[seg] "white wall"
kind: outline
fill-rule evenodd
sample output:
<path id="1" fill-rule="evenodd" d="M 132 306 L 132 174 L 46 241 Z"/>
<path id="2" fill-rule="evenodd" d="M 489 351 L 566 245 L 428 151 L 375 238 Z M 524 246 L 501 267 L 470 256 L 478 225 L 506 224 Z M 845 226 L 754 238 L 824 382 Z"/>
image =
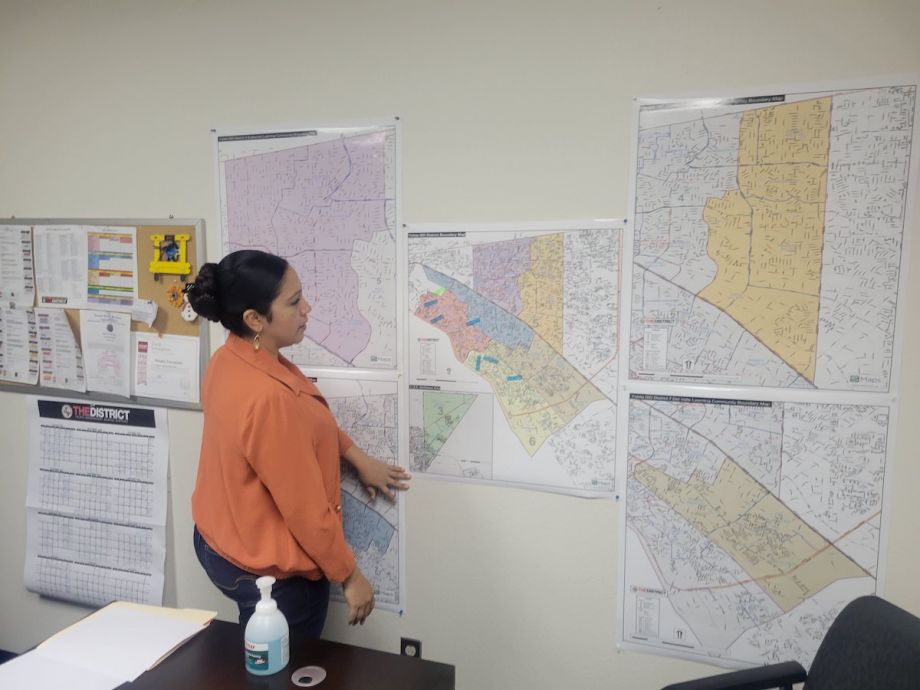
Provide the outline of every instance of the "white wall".
<path id="1" fill-rule="evenodd" d="M 294 0 L 282 1 L 0 0 L 0 217 L 203 217 L 210 248 L 218 247 L 210 128 L 249 125 L 302 125 L 398 114 L 403 120 L 403 209 L 405 222 L 503 221 L 625 216 L 632 96 L 643 92 L 685 92 L 920 72 L 920 2 L 891 0 L 648 0 Z M 425 657 L 456 664 L 459 689 L 650 688 L 710 671 L 708 666 L 615 650 L 617 504 L 506 489 L 448 484 L 417 478 L 407 498 L 408 612 L 403 618 L 379 611 L 358 631 L 343 625 L 344 609 L 332 606 L 327 637 L 397 652 L 400 635 L 421 638 Z M 0 525 L 0 648 L 21 652 L 86 613 L 82 608 L 43 600 L 23 589 L 27 423 L 24 397 L 0 392 Z M 885 595 L 920 614 L 920 561 L 915 530 L 920 473 L 917 463 L 920 366 L 911 354 L 920 343 L 919 321 L 908 318 L 900 390 L 904 393 L 890 496 L 892 513 Z M 171 543 L 167 559 L 167 604 L 217 608 L 229 620 L 235 611 L 205 579 L 192 552 L 189 498 L 195 475 L 202 417 L 196 412 L 170 411 Z M 913 240 L 909 314 L 920 308 L 920 242 Z"/>

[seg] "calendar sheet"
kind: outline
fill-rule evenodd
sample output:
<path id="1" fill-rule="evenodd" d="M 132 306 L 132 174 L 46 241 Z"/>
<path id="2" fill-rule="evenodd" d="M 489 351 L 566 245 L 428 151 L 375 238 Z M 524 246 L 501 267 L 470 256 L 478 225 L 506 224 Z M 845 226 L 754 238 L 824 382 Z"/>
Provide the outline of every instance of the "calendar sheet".
<path id="1" fill-rule="evenodd" d="M 164 579 L 168 449 L 168 436 L 166 410 L 30 396 L 30 460 L 27 497 L 27 547 L 25 573 L 25 587 L 39 594 L 99 607 L 115 600 L 162 605 Z"/>

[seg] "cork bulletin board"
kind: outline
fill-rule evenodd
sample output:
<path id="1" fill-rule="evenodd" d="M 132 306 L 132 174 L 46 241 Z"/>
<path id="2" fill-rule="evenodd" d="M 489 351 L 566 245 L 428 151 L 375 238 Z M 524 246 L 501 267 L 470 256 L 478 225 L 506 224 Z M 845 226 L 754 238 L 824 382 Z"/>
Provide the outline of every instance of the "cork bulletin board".
<path id="1" fill-rule="evenodd" d="M 156 316 L 149 326 L 141 320 L 131 320 L 131 333 L 183 336 L 198 338 L 198 380 L 194 385 L 199 386 L 209 354 L 208 333 L 208 322 L 200 317 L 191 322 L 181 318 L 182 287 L 196 276 L 205 255 L 203 221 L 199 219 L 14 219 L 0 220 L 1 225 L 34 226 L 76 226 L 136 229 L 136 301 L 149 300 L 156 304 Z M 57 395 L 103 401 L 126 402 L 192 409 L 200 409 L 200 404 L 176 399 L 131 395 L 127 397 L 92 391 L 84 393 L 68 389 L 1 381 L 0 391 L 11 391 L 32 394 Z M 65 313 L 77 343 L 80 343 L 80 310 L 65 308 Z M 176 250 L 174 261 L 162 263 L 166 256 L 164 247 Z M 188 274 L 168 272 L 181 264 L 188 264 Z M 35 280 L 37 285 L 39 277 L 36 273 Z M 153 269 L 162 268 L 163 272 Z"/>

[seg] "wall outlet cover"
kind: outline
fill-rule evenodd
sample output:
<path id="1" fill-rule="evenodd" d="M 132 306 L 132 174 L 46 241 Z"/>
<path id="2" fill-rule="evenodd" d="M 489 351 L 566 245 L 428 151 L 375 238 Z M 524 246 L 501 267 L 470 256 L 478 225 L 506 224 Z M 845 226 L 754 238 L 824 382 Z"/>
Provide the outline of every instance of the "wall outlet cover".
<path id="1" fill-rule="evenodd" d="M 400 651 L 401 655 L 417 658 L 421 658 L 421 643 L 419 640 L 410 638 L 402 637 L 400 643 Z"/>

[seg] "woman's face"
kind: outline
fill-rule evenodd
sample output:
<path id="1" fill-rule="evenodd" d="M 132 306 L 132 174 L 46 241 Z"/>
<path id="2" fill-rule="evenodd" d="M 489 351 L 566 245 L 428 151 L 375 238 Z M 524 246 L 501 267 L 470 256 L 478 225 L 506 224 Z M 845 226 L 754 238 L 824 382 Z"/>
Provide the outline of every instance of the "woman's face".
<path id="1" fill-rule="evenodd" d="M 281 348 L 301 342 L 304 337 L 307 318 L 311 308 L 302 294 L 302 287 L 299 277 L 292 267 L 288 266 L 282 280 L 279 294 L 271 304 L 271 321 L 263 320 L 264 326 L 261 332 L 261 345 L 275 354 Z"/>

